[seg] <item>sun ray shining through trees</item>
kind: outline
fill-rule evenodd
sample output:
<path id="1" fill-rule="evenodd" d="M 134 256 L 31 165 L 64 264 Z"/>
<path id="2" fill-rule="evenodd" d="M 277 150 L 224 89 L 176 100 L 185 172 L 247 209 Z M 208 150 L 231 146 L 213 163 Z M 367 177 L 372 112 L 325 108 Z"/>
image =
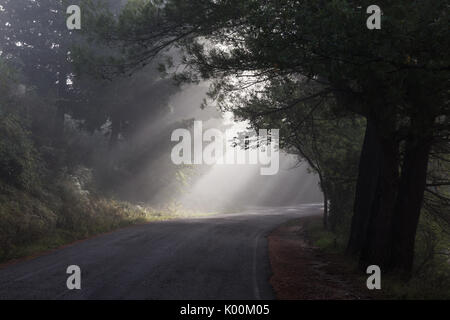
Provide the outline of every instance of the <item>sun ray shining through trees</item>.
<path id="1" fill-rule="evenodd" d="M 250 231 L 246 218 L 235 217 L 251 238 L 255 264 L 259 241 L 268 248 L 282 248 L 283 232 L 302 237 L 290 259 L 300 261 L 312 259 L 304 243 L 313 241 L 312 250 L 331 252 L 351 266 L 349 274 L 366 276 L 367 269 L 376 266 L 387 280 L 385 298 L 450 298 L 450 195 L 449 20 L 449 4 L 445 1 L 381 1 L 375 5 L 370 1 L 326 0 L 73 0 L 0 0 L 0 262 L 6 262 L 127 226 L 162 220 L 193 221 L 197 218 L 231 213 L 252 215 L 254 209 L 262 215 Z M 258 241 L 260 234 L 268 234 L 266 222 L 281 224 L 297 209 L 307 216 L 319 207 L 320 221 L 301 220 L 299 226 L 281 226 L 271 236 Z M 242 164 L 226 161 L 233 154 L 242 155 Z M 69 29 L 69 16 L 75 19 L 82 18 Z M 314 271 L 302 269 L 295 276 Z M 81 9 L 68 12 L 68 5 Z M 137 275 L 146 268 L 136 266 Z M 228 226 L 214 232 L 223 234 Z"/>

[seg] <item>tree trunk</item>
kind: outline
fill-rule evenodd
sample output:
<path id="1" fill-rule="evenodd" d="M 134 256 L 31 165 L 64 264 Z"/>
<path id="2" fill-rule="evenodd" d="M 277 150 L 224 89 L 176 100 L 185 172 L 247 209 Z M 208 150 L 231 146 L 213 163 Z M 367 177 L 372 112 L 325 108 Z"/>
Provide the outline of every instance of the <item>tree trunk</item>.
<path id="1" fill-rule="evenodd" d="M 329 211 L 328 202 L 328 195 L 323 176 L 320 170 L 317 170 L 319 178 L 320 187 L 322 191 L 324 199 L 324 206 L 323 221 L 323 225 L 324 229 L 328 229 L 328 216 Z"/>
<path id="2" fill-rule="evenodd" d="M 376 127 L 372 120 L 368 118 L 359 164 L 359 172 L 357 180 L 355 196 L 354 211 L 352 219 L 350 234 L 346 251 L 350 255 L 357 255 L 361 250 L 367 234 L 367 229 L 372 211 L 374 202 L 376 199 L 377 188 L 380 171 L 380 161 L 381 149 Z"/>
<path id="3" fill-rule="evenodd" d="M 432 143 L 431 128 L 435 119 L 428 118 L 428 128 L 421 125 L 412 129 L 414 133 L 407 138 L 405 145 L 405 152 L 402 169 L 399 191 L 396 206 L 396 213 L 393 225 L 393 242 L 392 259 L 390 268 L 404 277 L 409 278 L 411 274 L 413 264 L 415 240 L 426 184 L 429 156 Z M 423 117 L 419 116 L 419 122 L 427 121 L 425 114 Z M 411 124 L 414 126 L 414 119 Z"/>
<path id="4" fill-rule="evenodd" d="M 327 229 L 328 227 L 328 214 L 329 210 L 328 205 L 328 199 L 327 192 L 325 191 L 323 191 L 324 199 L 324 206 L 323 223 L 324 229 Z"/>
<path id="5" fill-rule="evenodd" d="M 380 137 L 381 154 L 380 161 L 380 171 L 375 198 L 371 204 L 369 221 L 367 229 L 367 233 L 361 249 L 360 262 L 360 267 L 364 270 L 370 265 L 377 265 L 384 271 L 389 268 L 392 248 L 392 230 L 394 213 L 399 180 L 399 143 L 390 136 Z"/>

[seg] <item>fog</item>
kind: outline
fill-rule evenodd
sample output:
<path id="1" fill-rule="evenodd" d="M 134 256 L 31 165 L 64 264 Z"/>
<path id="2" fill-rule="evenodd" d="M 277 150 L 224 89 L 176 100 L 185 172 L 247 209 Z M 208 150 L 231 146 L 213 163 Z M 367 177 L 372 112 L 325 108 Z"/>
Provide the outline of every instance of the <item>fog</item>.
<path id="1" fill-rule="evenodd" d="M 138 97 L 122 89 L 121 96 L 131 95 L 130 100 L 135 104 L 139 104 L 150 110 L 147 118 L 143 118 L 139 128 L 122 142 L 127 147 L 119 146 L 114 150 L 114 156 L 119 158 L 128 157 L 131 151 L 136 154 L 142 153 L 140 161 L 147 159 L 147 164 L 139 165 L 140 170 L 133 174 L 133 178 L 122 181 L 118 187 L 119 193 L 132 200 L 152 204 L 160 204 L 174 202 L 191 209 L 212 210 L 230 210 L 246 206 L 269 206 L 292 205 L 303 203 L 322 202 L 322 197 L 318 184 L 318 178 L 308 171 L 307 165 L 296 156 L 280 152 L 280 162 L 278 174 L 263 176 L 260 171 L 261 165 L 239 164 L 193 165 L 188 168 L 189 178 L 178 193 L 172 192 L 177 185 L 177 177 L 169 174 L 174 168 L 170 156 L 171 148 L 177 143 L 171 142 L 171 133 L 177 128 L 183 127 L 187 120 L 191 125 L 193 120 L 202 121 L 204 128 L 215 128 L 237 134 L 247 128 L 247 124 L 235 121 L 231 113 L 223 113 L 212 105 L 204 109 L 200 107 L 208 89 L 208 84 L 188 85 L 168 89 L 170 97 L 160 106 L 155 105 L 155 101 L 165 100 L 160 98 L 169 94 L 164 91 L 159 91 L 172 86 L 165 83 L 169 80 L 160 78 L 154 84 L 134 82 L 134 91 L 147 91 L 153 93 Z M 164 187 L 158 188 L 162 176 L 165 180 Z M 160 151 L 163 144 L 163 152 L 151 152 L 155 149 Z M 150 73 L 155 72 L 150 69 L 145 70 Z"/>
<path id="2" fill-rule="evenodd" d="M 3 31 L 5 39 L 17 39 L 6 42 L 9 46 L 2 49 L 6 54 L 1 55 L 14 65 L 20 65 L 15 56 L 25 60 L 23 72 L 27 90 L 42 98 L 41 104 L 47 104 L 46 98 L 52 101 L 65 100 L 65 105 L 57 103 L 44 111 L 38 110 L 33 130 L 33 136 L 40 148 L 49 152 L 47 161 L 51 170 L 76 175 L 79 166 L 92 171 L 94 184 L 98 193 L 134 203 L 156 206 L 173 203 L 196 209 L 222 209 L 253 205 L 286 205 L 323 201 L 316 176 L 307 172 L 307 165 L 296 156 L 280 153 L 279 173 L 269 176 L 261 176 L 261 165 L 175 165 L 171 159 L 171 151 L 176 143 L 171 141 L 171 134 L 178 128 L 192 129 L 193 121 L 202 121 L 204 129 L 213 128 L 231 131 L 235 135 L 247 129 L 247 124 L 234 121 L 231 113 L 222 113 L 213 105 L 204 109 L 200 108 L 209 86 L 207 82 L 177 86 L 169 76 L 165 77 L 157 70 L 159 61 L 154 61 L 132 74 L 120 74 L 107 80 L 100 79 L 87 68 L 77 73 L 68 59 L 62 66 L 55 57 L 64 52 L 68 55 L 76 41 L 83 43 L 81 38 L 61 32 L 67 32 L 64 21 L 57 20 L 58 25 L 48 26 L 44 15 L 39 25 L 41 33 L 59 45 L 48 48 L 33 36 L 25 47 L 24 40 L 7 27 Z M 118 12 L 127 1 L 110 1 L 111 10 Z M 95 43 L 90 49 L 101 55 L 111 50 Z M 29 4 L 32 10 L 47 12 L 38 5 Z M 172 50 L 165 53 L 177 61 L 177 53 Z M 48 59 L 54 61 L 45 66 L 39 65 Z M 62 114 L 62 120 L 54 119 L 55 115 Z M 16 22 L 18 30 L 26 29 Z M 61 79 L 61 74 L 65 74 L 66 84 Z M 68 157 L 58 162 L 53 158 Z M 54 152 L 55 145 L 61 153 Z M 12 12 L 16 10 L 11 1 Z"/>

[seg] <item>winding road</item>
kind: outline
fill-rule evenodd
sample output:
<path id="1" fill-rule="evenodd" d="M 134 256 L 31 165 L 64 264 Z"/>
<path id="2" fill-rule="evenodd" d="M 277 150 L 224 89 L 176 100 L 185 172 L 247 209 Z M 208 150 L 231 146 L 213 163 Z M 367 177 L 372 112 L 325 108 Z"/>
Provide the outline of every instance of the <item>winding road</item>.
<path id="1" fill-rule="evenodd" d="M 304 216 L 320 214 L 322 206 L 318 204 L 310 204 L 293 207 L 265 207 L 249 208 L 239 213 L 217 215 L 201 218 L 152 223 L 126 228 L 77 243 L 30 260 L 8 265 L 0 270 L 0 299 L 119 299 L 240 300 L 274 299 L 269 280 L 271 274 L 266 237 L 274 228 L 288 220 Z M 66 284 L 67 277 L 66 270 L 69 265 L 78 265 L 81 269 L 81 290 L 68 290 Z"/>

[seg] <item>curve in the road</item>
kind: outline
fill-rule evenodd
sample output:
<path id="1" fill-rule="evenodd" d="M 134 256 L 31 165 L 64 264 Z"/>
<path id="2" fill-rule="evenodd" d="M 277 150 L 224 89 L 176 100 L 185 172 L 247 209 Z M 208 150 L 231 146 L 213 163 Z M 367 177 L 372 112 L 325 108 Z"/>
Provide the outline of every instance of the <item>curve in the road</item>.
<path id="1" fill-rule="evenodd" d="M 217 215 L 212 217 L 153 223 L 120 230 L 78 243 L 36 258 L 6 267 L 0 271 L 0 299 L 175 299 L 186 300 L 209 299 L 219 300 L 260 299 L 273 299 L 274 295 L 268 281 L 271 273 L 267 249 L 267 234 L 276 227 L 290 219 L 308 215 L 320 214 L 322 206 L 315 204 L 292 207 L 263 208 L 259 207 L 250 208 L 240 213 Z M 81 290 L 68 290 L 66 286 L 67 275 L 66 270 L 69 265 L 78 265 L 81 269 Z"/>

